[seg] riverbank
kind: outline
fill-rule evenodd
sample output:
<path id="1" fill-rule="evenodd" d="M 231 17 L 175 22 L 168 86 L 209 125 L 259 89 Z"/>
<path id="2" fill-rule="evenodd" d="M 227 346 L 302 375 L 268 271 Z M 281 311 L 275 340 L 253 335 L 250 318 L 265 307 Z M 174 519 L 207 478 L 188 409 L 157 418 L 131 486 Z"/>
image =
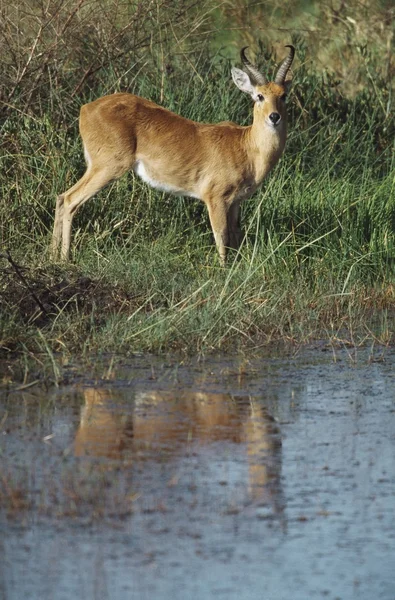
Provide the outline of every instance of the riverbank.
<path id="1" fill-rule="evenodd" d="M 74 183 L 84 170 L 83 154 L 77 130 L 77 117 L 80 104 L 118 88 L 113 70 L 105 69 L 107 88 L 99 80 L 92 91 L 89 86 L 61 113 L 58 97 L 39 91 L 43 99 L 28 110 L 8 110 L 2 122 L 0 233 L 0 357 L 55 364 L 65 359 L 80 359 L 99 353 L 174 352 L 189 355 L 214 352 L 247 352 L 278 341 L 299 345 L 320 339 L 335 343 L 387 345 L 393 343 L 395 294 L 395 206 L 394 121 L 389 83 L 379 74 L 374 82 L 346 96 L 332 72 L 317 65 L 300 38 L 293 73 L 293 88 L 288 100 L 289 134 L 284 156 L 256 194 L 242 204 L 242 224 L 246 235 L 238 254 L 230 254 L 226 268 L 220 268 L 205 206 L 195 199 L 174 197 L 154 190 L 130 174 L 107 188 L 81 208 L 74 221 L 71 262 L 67 265 L 51 262 L 49 251 L 56 196 Z M 230 74 L 232 61 L 208 48 L 205 55 L 191 54 L 197 62 L 176 60 L 158 88 L 158 80 L 147 71 L 130 81 L 123 81 L 123 89 L 148 97 L 178 113 L 198 121 L 213 122 L 229 119 L 241 124 L 252 123 L 251 101 L 234 86 Z M 269 74 L 275 69 L 276 57 L 268 53 L 257 61 Z M 376 54 L 366 55 L 366 66 L 373 69 Z"/>

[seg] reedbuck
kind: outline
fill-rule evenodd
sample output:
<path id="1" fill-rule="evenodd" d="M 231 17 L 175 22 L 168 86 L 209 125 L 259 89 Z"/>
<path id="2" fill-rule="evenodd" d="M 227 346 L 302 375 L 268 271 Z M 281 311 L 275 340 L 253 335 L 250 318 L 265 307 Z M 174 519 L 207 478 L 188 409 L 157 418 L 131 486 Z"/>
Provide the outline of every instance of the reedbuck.
<path id="1" fill-rule="evenodd" d="M 244 47 L 240 52 L 244 70 L 232 68 L 233 81 L 240 90 L 251 95 L 254 102 L 253 123 L 247 127 L 228 122 L 213 124 L 198 123 L 182 117 L 146 99 L 126 93 L 118 93 L 100 98 L 81 107 L 79 124 L 87 167 L 86 172 L 76 184 L 57 198 L 52 245 L 53 256 L 57 254 L 60 246 L 62 259 L 67 259 L 69 255 L 72 219 L 78 209 L 105 186 L 131 169 L 151 186 L 172 193 L 200 199 L 206 204 L 221 262 L 225 263 L 227 247 L 238 249 L 242 236 L 239 224 L 240 202 L 253 194 L 268 173 L 278 162 L 286 143 L 286 112 L 285 101 L 290 82 L 285 80 L 295 54 L 294 46 L 288 46 L 289 52 L 272 83 L 246 58 Z"/>
<path id="2" fill-rule="evenodd" d="M 205 456 L 217 456 L 217 443 L 231 445 L 236 453 L 245 453 L 245 460 L 241 464 L 240 474 L 244 484 L 248 480 L 247 492 L 251 499 L 272 503 L 276 511 L 281 511 L 282 497 L 281 477 L 282 461 L 281 430 L 276 422 L 259 401 L 251 397 L 234 396 L 224 393 L 193 392 L 172 390 L 165 391 L 153 390 L 136 391 L 133 404 L 129 402 L 123 408 L 122 397 L 116 397 L 114 390 L 96 387 L 83 389 L 84 405 L 81 409 L 80 422 L 75 436 L 74 451 L 76 456 L 86 456 L 121 461 L 118 465 L 139 466 L 143 462 L 160 462 L 162 472 L 169 481 L 179 469 L 179 458 L 186 456 Z M 114 468 L 115 464 L 101 461 L 101 468 Z M 152 492 L 143 489 L 145 498 Z"/>

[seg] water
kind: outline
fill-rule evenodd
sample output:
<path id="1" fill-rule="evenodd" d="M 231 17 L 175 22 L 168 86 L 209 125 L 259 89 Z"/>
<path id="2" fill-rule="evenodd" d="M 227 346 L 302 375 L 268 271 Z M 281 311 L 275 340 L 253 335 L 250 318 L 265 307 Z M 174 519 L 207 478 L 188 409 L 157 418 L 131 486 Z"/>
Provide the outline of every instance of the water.
<path id="1" fill-rule="evenodd" d="M 196 600 L 381 599 L 395 599 L 395 385 L 393 353 L 387 352 L 384 362 L 371 362 L 360 352 L 355 363 L 346 353 L 338 353 L 336 363 L 330 354 L 316 350 L 293 358 L 215 359 L 185 364 L 136 357 L 127 364 L 103 364 L 99 377 L 74 378 L 70 370 L 70 385 L 47 391 L 37 388 L 0 393 L 0 536 L 0 599 L 57 598 Z"/>

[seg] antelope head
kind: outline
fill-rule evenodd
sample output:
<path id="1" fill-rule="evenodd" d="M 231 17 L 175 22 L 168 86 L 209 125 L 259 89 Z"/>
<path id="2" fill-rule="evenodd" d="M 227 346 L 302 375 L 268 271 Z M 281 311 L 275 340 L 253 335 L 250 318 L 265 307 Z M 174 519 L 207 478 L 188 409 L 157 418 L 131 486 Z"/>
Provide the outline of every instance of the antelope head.
<path id="1" fill-rule="evenodd" d="M 232 68 L 232 75 L 234 82 L 239 89 L 244 92 L 250 94 L 254 102 L 254 120 L 262 122 L 273 130 L 277 128 L 282 128 L 286 121 L 285 99 L 291 83 L 285 79 L 293 61 L 295 50 L 293 46 L 288 45 L 289 53 L 280 66 L 276 75 L 274 82 L 269 82 L 265 75 L 260 72 L 247 58 L 245 54 L 246 47 L 242 49 L 240 54 L 244 69 Z"/>

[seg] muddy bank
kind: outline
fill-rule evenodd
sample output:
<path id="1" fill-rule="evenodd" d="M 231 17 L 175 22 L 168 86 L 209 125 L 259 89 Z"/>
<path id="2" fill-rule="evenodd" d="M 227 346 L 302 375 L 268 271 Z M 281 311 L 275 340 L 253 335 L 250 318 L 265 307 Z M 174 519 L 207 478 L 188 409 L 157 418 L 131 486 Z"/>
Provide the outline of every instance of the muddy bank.
<path id="1" fill-rule="evenodd" d="M 243 263 L 235 262 L 229 270 L 212 267 L 196 267 L 190 262 L 184 263 L 161 259 L 148 265 L 138 260 L 130 264 L 126 258 L 121 263 L 113 257 L 108 266 L 99 269 L 67 264 L 33 264 L 9 254 L 0 253 L 0 360 L 19 360 L 21 370 L 34 370 L 38 363 L 40 375 L 54 367 L 58 371 L 64 356 L 77 360 L 104 353 L 115 353 L 125 356 L 138 352 L 159 354 L 177 352 L 189 356 L 217 352 L 244 352 L 280 343 L 307 344 L 322 339 L 334 344 L 344 341 L 357 347 L 364 343 L 388 345 L 393 344 L 395 293 L 394 285 L 357 285 L 346 294 L 338 293 L 344 283 L 333 285 L 326 277 L 327 287 L 316 287 L 316 277 L 304 279 L 298 276 L 285 287 L 283 274 L 263 284 L 258 268 L 251 274 Z"/>
<path id="2" fill-rule="evenodd" d="M 368 362 L 362 353 L 354 363 L 347 353 L 338 354 L 336 363 L 328 354 L 315 352 L 294 358 L 229 359 L 183 364 L 137 358 L 122 365 L 103 365 L 103 373 L 111 378 L 91 379 L 48 391 L 34 388 L 0 393 L 1 455 L 0 597 L 8 599 L 54 597 L 59 599 L 75 597 L 100 598 L 244 599 L 369 598 L 392 599 L 395 582 L 392 566 L 395 556 L 395 435 L 395 396 L 394 355 L 388 352 L 383 362 Z"/>

